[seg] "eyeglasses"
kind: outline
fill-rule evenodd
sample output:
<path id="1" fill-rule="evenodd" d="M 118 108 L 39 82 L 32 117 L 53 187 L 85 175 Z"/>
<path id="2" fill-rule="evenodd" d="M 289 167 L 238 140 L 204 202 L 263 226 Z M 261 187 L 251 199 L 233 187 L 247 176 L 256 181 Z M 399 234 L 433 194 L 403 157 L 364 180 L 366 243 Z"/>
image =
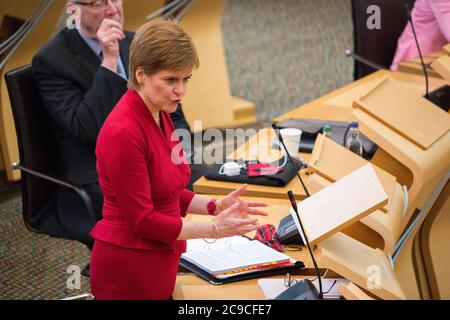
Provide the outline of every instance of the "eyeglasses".
<path id="1" fill-rule="evenodd" d="M 208 251 L 212 251 L 218 249 L 216 248 L 221 248 L 225 247 L 232 248 L 232 243 L 231 243 L 225 238 L 221 239 L 217 239 L 211 240 L 203 238 L 204 243 L 203 248 L 203 250 Z M 219 240 L 219 242 L 216 241 Z"/>
<path id="2" fill-rule="evenodd" d="M 102 10 L 106 8 L 108 4 L 108 1 L 112 1 L 110 2 L 114 5 L 118 4 L 123 0 L 96 0 L 94 1 L 86 2 L 76 1 L 72 1 L 73 5 L 74 4 L 85 6 L 96 10 Z"/>
<path id="3" fill-rule="evenodd" d="M 286 288 L 289 288 L 298 283 L 300 279 L 292 278 L 290 274 L 288 273 L 287 273 L 284 280 L 284 284 Z M 336 285 L 337 281 L 338 280 L 334 280 L 329 289 L 323 292 L 323 294 L 328 294 L 335 285 Z M 317 280 L 317 278 L 316 278 L 312 280 L 310 281 L 313 282 Z"/>

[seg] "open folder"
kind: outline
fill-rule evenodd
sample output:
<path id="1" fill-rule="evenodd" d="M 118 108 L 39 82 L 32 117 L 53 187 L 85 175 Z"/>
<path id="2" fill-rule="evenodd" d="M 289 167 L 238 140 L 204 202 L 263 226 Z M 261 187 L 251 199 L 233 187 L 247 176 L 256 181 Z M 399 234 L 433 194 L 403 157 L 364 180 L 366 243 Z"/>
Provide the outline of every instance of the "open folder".
<path id="1" fill-rule="evenodd" d="M 180 265 L 213 284 L 222 284 L 242 280 L 258 277 L 276 274 L 285 274 L 303 268 L 304 263 L 293 260 L 288 256 L 269 247 L 256 240 L 250 240 L 244 237 L 237 236 L 220 239 L 210 244 L 209 239 L 202 239 L 188 240 L 187 245 L 187 251 L 182 254 Z"/>

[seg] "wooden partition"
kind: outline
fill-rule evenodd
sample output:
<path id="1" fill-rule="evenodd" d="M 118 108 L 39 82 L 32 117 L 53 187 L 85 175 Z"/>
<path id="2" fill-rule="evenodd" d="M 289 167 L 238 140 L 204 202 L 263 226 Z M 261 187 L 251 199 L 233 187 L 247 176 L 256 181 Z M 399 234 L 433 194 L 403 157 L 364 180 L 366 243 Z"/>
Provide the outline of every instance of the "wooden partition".
<path id="1" fill-rule="evenodd" d="M 435 187 L 430 197 L 424 206 L 417 222 L 409 231 L 409 237 L 405 238 L 404 244 L 392 259 L 380 250 L 371 248 L 355 239 L 338 234 L 318 244 L 321 249 L 319 253 L 319 262 L 322 267 L 327 267 L 367 290 L 381 299 L 422 299 L 439 298 L 442 296 L 432 295 L 428 280 L 431 274 L 422 260 L 422 250 L 419 237 L 422 224 L 425 228 L 427 220 L 434 215 L 433 211 L 437 209 L 439 216 L 445 216 L 440 221 L 449 221 L 447 213 L 442 214 L 447 206 L 449 190 L 448 185 L 448 175 L 446 175 Z M 435 252 L 440 256 L 438 260 L 441 264 L 433 275 L 439 274 L 441 280 L 434 283 L 439 294 L 448 288 L 448 267 L 448 258 L 445 241 L 444 247 L 441 243 Z M 447 240 L 449 223 L 446 222 L 441 230 L 439 240 Z"/>
<path id="2" fill-rule="evenodd" d="M 446 247 L 450 242 L 450 181 L 446 186 L 423 225 L 420 235 L 420 246 L 423 257 L 424 268 L 425 268 L 430 291 L 430 298 L 435 299 L 450 299 L 450 270 L 449 266 L 450 258 L 450 250 Z"/>
<path id="3" fill-rule="evenodd" d="M 146 18 L 148 15 L 160 8 L 164 5 L 166 1 L 162 0 L 123 0 L 124 10 L 124 29 L 135 32 L 141 26 L 147 21 Z"/>
<path id="4" fill-rule="evenodd" d="M 403 61 L 399 63 L 398 68 L 399 71 L 419 75 L 423 75 L 423 69 L 420 58 L 418 58 L 411 60 L 407 61 Z M 443 54 L 445 53 L 445 48 L 443 51 L 434 53 L 424 56 L 424 64 L 430 64 L 433 62 Z M 441 80 L 442 76 L 432 68 L 428 68 L 427 72 L 430 77 L 440 78 Z"/>
<path id="5" fill-rule="evenodd" d="M 426 149 L 421 148 L 398 132 L 390 128 L 362 108 L 358 108 L 352 113 L 358 119 L 362 132 L 393 157 L 409 169 L 412 174 L 413 178 L 409 193 L 408 209 L 401 225 L 401 230 L 406 230 L 408 223 L 414 219 L 415 215 L 429 205 L 429 200 L 436 196 L 435 191 L 440 182 L 450 169 L 450 131 L 446 132 Z M 427 272 L 422 262 L 420 243 L 414 240 L 418 230 L 415 230 L 411 237 L 406 243 L 398 257 L 395 270 L 403 289 L 413 298 L 428 298 Z M 422 116 L 423 125 L 434 126 L 434 122 Z M 447 245 L 441 244 L 440 251 L 448 250 Z M 450 117 L 450 115 L 442 112 L 442 117 Z M 411 95 L 421 95 L 411 90 Z M 384 99 L 391 99 L 387 95 Z M 420 118 L 420 114 L 414 115 Z M 429 208 L 424 214 L 428 214 Z M 359 103 L 354 105 L 359 106 Z"/>
<path id="6" fill-rule="evenodd" d="M 200 68 L 194 73 L 183 103 L 185 113 L 188 121 L 194 131 L 198 131 L 216 127 L 220 128 L 233 127 L 255 122 L 255 107 L 253 103 L 241 98 L 232 96 L 230 87 L 224 46 L 221 28 L 222 14 L 224 0 L 196 0 L 191 8 L 181 21 L 184 28 L 191 36 L 197 48 L 200 60 Z M 194 121 L 202 121 L 202 128 L 194 126 Z"/>
<path id="7" fill-rule="evenodd" d="M 355 224 L 348 228 L 345 233 L 367 245 L 384 250 L 389 255 L 393 253 L 396 243 L 400 236 L 400 228 L 405 201 L 401 186 L 396 182 L 396 178 L 379 167 L 373 166 L 389 198 L 389 203 L 384 207 L 361 219 L 360 223 Z M 316 141 L 309 165 L 309 171 L 315 173 L 311 175 L 309 182 L 314 186 L 314 191 L 317 191 L 338 180 L 357 169 L 370 162 L 356 155 L 332 140 L 319 135 Z"/>
<path id="8" fill-rule="evenodd" d="M 408 209 L 399 229 L 400 235 L 406 228 L 410 220 L 424 207 L 428 200 L 435 200 L 433 192 L 442 178 L 450 169 L 450 132 L 446 133 L 425 150 L 375 119 L 369 114 L 360 109 L 352 110 L 351 106 L 353 101 L 358 99 L 365 95 L 379 84 L 386 76 L 390 76 L 397 80 L 412 85 L 411 95 L 424 95 L 424 77 L 403 73 L 393 73 L 386 71 L 378 71 L 347 86 L 309 103 L 275 119 L 275 121 L 296 117 L 318 119 L 329 119 L 331 114 L 344 121 L 354 120 L 359 121 L 361 131 L 372 140 L 380 146 L 372 162 L 396 177 L 399 183 L 406 186 L 408 190 Z M 427 278 L 434 272 L 434 276 L 439 285 L 435 285 L 440 295 L 450 292 L 450 282 L 447 277 L 448 271 L 438 267 L 446 268 L 450 263 L 450 258 L 448 254 L 448 230 L 450 226 L 448 212 L 444 214 L 447 203 L 439 212 L 438 218 L 428 223 L 432 224 L 421 245 L 418 230 L 414 231 L 397 256 L 394 272 L 396 280 L 407 298 L 414 299 L 427 298 L 431 297 L 429 285 Z M 446 84 L 444 80 L 430 77 L 430 91 Z M 428 257 L 421 254 L 428 249 Z M 427 224 L 427 219 L 418 222 Z M 369 246 L 366 253 L 372 252 Z M 426 214 L 433 211 L 428 208 Z M 415 117 L 421 118 L 420 112 Z M 435 270 L 429 269 L 431 264 Z M 443 117 L 448 116 L 444 112 Z M 354 244 L 359 245 L 360 241 Z"/>
<path id="9" fill-rule="evenodd" d="M 447 221 L 448 217 L 442 210 L 435 220 L 428 223 L 433 226 L 428 228 L 428 234 L 423 235 L 424 239 L 421 244 L 419 228 L 423 222 L 425 227 L 429 219 L 428 215 L 434 211 L 427 207 L 436 201 L 436 189 L 442 179 L 450 169 L 450 131 L 448 131 L 434 141 L 426 148 L 420 147 L 405 137 L 397 131 L 390 128 L 362 108 L 358 108 L 353 111 L 353 116 L 360 124 L 360 128 L 363 133 L 380 146 L 382 153 L 378 152 L 373 162 L 398 178 L 396 179 L 408 187 L 408 208 L 399 228 L 401 232 L 406 230 L 410 221 L 422 210 L 424 216 L 418 221 L 418 227 L 413 230 L 396 257 L 393 273 L 406 298 L 413 299 L 427 299 L 433 297 L 432 282 L 430 286 L 429 278 L 434 276 L 435 282 L 434 295 L 448 292 L 450 285 L 446 271 L 437 266 L 448 266 L 450 259 L 447 247 L 448 229 L 450 225 Z M 409 94 L 419 97 L 424 93 L 423 77 L 418 77 L 401 73 L 388 74 L 396 80 L 412 85 Z M 435 78 L 430 78 L 430 85 L 431 89 L 441 86 L 446 82 Z M 422 124 L 433 126 L 434 122 L 429 120 L 418 112 L 414 116 L 422 120 Z M 365 79 L 368 81 L 379 82 L 374 75 Z M 383 96 L 382 102 L 397 97 Z M 384 72 L 378 72 L 378 78 L 383 77 Z M 450 115 L 442 113 L 442 119 Z M 422 255 L 428 249 L 428 255 Z M 336 101 L 339 97 L 333 96 Z M 437 241 L 441 238 L 445 241 Z M 355 96 L 355 100 L 359 98 Z"/>

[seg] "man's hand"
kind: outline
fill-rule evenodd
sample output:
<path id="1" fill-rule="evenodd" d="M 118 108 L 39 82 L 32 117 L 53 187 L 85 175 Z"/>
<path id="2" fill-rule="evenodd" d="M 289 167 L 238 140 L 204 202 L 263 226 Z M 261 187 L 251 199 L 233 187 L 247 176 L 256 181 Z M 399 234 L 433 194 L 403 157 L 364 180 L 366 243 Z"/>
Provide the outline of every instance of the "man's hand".
<path id="1" fill-rule="evenodd" d="M 97 32 L 97 36 L 102 49 L 103 58 L 102 65 L 103 66 L 117 73 L 117 65 L 120 54 L 119 45 L 119 41 L 125 39 L 125 35 L 123 31 L 123 26 L 119 22 L 112 20 L 108 19 L 104 19 L 100 27 Z"/>

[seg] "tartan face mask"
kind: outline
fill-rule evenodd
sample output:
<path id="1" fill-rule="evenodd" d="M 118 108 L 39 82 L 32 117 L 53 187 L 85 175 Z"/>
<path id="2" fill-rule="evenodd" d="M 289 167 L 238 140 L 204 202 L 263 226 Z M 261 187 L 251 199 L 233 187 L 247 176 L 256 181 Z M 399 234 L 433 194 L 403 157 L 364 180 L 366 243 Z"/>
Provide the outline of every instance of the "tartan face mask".
<path id="1" fill-rule="evenodd" d="M 283 251 L 284 247 L 284 246 L 280 244 L 278 234 L 275 227 L 273 225 L 267 224 L 266 224 L 257 229 L 256 234 L 253 240 L 257 240 L 266 245 L 278 251 Z"/>

